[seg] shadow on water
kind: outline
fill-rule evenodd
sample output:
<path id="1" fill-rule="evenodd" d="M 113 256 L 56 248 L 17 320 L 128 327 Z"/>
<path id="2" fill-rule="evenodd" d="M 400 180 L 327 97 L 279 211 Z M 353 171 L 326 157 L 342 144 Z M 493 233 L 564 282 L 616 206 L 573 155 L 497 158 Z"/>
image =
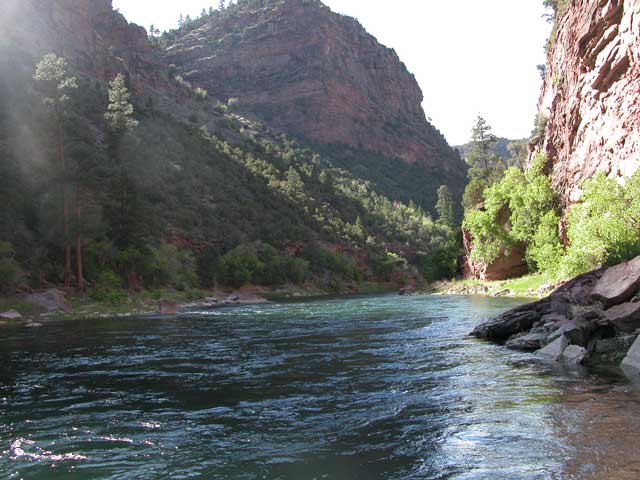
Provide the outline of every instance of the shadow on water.
<path id="1" fill-rule="evenodd" d="M 0 478 L 77 479 L 219 478 L 236 479 L 617 479 L 638 478 L 638 422 L 640 407 L 638 391 L 618 378 L 553 372 L 524 355 L 469 338 L 467 334 L 478 322 L 516 304 L 516 300 L 464 297 L 402 297 L 386 295 L 247 306 L 206 312 L 193 312 L 176 319 L 108 319 L 48 325 L 40 329 L 0 329 Z"/>

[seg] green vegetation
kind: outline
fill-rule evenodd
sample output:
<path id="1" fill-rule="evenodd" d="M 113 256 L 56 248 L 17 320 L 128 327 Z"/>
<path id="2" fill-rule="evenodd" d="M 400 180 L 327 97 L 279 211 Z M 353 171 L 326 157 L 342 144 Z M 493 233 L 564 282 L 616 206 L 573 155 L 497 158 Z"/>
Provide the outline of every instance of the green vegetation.
<path id="1" fill-rule="evenodd" d="M 551 186 L 549 177 L 542 173 L 547 158 L 539 155 L 526 173 L 515 167 L 508 168 L 500 181 L 483 192 L 484 209 L 468 211 L 464 221 L 464 226 L 470 233 L 475 243 L 471 259 L 489 264 L 502 255 L 507 254 L 515 247 L 523 248 L 526 252 L 526 259 L 531 271 L 547 271 L 558 264 L 558 256 L 563 252 L 558 236 L 559 210 L 556 195 Z"/>
<path id="2" fill-rule="evenodd" d="M 567 244 L 563 245 L 559 236 L 560 214 L 557 197 L 551 186 L 549 177 L 543 174 L 546 157 L 539 155 L 526 173 L 514 167 L 507 170 L 501 180 L 483 192 L 484 208 L 467 212 L 463 225 L 470 233 L 474 242 L 472 260 L 490 263 L 516 246 L 523 249 L 531 272 L 542 272 L 549 278 L 565 278 L 583 273 L 603 265 L 611 265 L 640 255 L 640 171 L 622 183 L 601 173 L 584 183 L 581 201 L 571 206 L 566 219 Z"/>
<path id="3" fill-rule="evenodd" d="M 640 171 L 638 171 L 621 185 L 616 179 L 608 178 L 602 173 L 585 182 L 581 202 L 574 205 L 569 209 L 567 234 L 569 245 L 560 265 L 560 271 L 566 275 L 573 275 L 584 272 L 601 265 L 609 265 L 630 259 L 640 254 Z"/>
<path id="4" fill-rule="evenodd" d="M 178 104 L 170 97 L 150 89 L 131 87 L 127 75 L 119 75 L 107 84 L 76 73 L 72 76 L 62 58 L 47 59 L 66 68 L 57 83 L 66 82 L 69 88 L 54 89 L 65 98 L 58 118 L 30 92 L 24 72 L 35 68 L 37 59 L 6 57 L 0 62 L 17 61 L 21 68 L 2 66 L 9 74 L 0 85 L 0 96 L 9 100 L 0 107 L 0 199 L 6 207 L 0 213 L 0 271 L 3 291 L 66 284 L 68 289 L 87 290 L 92 299 L 108 304 L 126 302 L 134 292 L 165 289 L 187 292 L 216 287 L 234 288 L 250 283 L 268 286 L 299 285 L 311 289 L 340 292 L 377 282 L 392 282 L 398 285 L 452 274 L 458 254 L 456 186 L 441 187 L 438 222 L 431 217 L 437 200 L 424 192 L 445 183 L 425 170 L 407 165 L 397 178 L 389 177 L 383 158 L 366 159 L 361 152 L 335 150 L 318 152 L 234 114 L 229 107 L 239 102 L 231 98 L 223 112 L 201 92 Z M 367 164 L 380 171 L 379 182 L 358 173 Z M 64 165 L 59 161 L 59 146 L 63 147 Z M 44 93 L 48 83 L 39 82 L 39 91 Z"/>

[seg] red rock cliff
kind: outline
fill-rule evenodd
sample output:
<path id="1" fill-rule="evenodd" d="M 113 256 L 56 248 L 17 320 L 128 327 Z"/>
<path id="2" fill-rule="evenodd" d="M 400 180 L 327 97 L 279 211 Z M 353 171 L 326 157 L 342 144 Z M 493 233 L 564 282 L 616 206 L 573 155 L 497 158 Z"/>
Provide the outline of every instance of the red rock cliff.
<path id="1" fill-rule="evenodd" d="M 150 47 L 145 29 L 129 22 L 120 14 L 112 9 L 112 0 L 7 0 L 3 6 L 3 17 L 0 21 L 3 36 L 2 43 L 13 49 L 19 48 L 26 54 L 37 58 L 48 52 L 54 52 L 68 59 L 74 68 L 83 73 L 105 80 L 111 79 L 119 72 L 129 72 L 133 87 L 144 85 L 170 88 L 163 59 Z"/>
<path id="2" fill-rule="evenodd" d="M 393 157 L 397 157 L 408 163 L 434 167 L 461 182 L 467 169 L 438 131 L 428 123 L 421 105 L 423 97 L 415 78 L 407 70 L 394 51 L 379 44 L 356 20 L 336 14 L 317 0 L 290 0 L 274 1 L 248 0 L 232 7 L 209 23 L 179 38 L 167 50 L 168 62 L 175 64 L 183 75 L 194 84 L 207 88 L 211 94 L 224 100 L 234 97 L 239 99 L 241 109 L 261 117 L 272 126 L 305 138 L 327 144 L 343 144 Z"/>
<path id="3" fill-rule="evenodd" d="M 550 158 L 554 186 L 560 192 L 566 207 L 580 198 L 580 187 L 584 180 L 601 171 L 613 177 L 630 176 L 640 165 L 640 0 L 573 0 L 558 22 L 550 43 L 546 76 L 539 104 L 540 115 L 549 119 L 543 134 L 535 143 L 535 150 L 546 152 Z"/>

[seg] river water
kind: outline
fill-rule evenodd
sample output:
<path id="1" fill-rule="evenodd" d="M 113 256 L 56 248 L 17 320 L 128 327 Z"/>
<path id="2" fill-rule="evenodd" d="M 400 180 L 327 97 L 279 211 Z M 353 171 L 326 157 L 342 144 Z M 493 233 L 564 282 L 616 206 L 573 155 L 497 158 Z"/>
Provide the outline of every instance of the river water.
<path id="1" fill-rule="evenodd" d="M 239 307 L 185 315 L 175 319 L 151 318 L 107 319 L 0 329 L 0 478 L 15 479 L 430 479 L 640 479 L 640 393 L 621 377 L 589 374 L 579 376 L 531 362 L 529 356 L 469 338 L 467 334 L 479 321 L 515 305 L 517 300 L 463 297 L 401 297 L 390 295 Z"/>

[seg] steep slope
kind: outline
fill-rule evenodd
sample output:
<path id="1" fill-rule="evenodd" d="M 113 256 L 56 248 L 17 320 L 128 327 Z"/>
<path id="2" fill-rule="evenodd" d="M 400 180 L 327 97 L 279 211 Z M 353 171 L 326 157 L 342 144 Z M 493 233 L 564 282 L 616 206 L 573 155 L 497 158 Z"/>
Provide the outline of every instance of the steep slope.
<path id="1" fill-rule="evenodd" d="M 318 145 L 345 145 L 357 151 L 373 153 L 386 157 L 386 163 L 397 166 L 398 170 L 406 170 L 406 164 L 424 168 L 458 191 L 464 182 L 466 166 L 437 130 L 426 120 L 422 105 L 422 93 L 414 77 L 407 70 L 394 51 L 379 44 L 356 20 L 333 13 L 318 0 L 244 0 L 196 29 L 186 28 L 171 40 L 166 50 L 167 61 L 176 65 L 180 73 L 193 84 L 207 88 L 211 94 L 223 100 L 237 97 L 241 111 L 258 117 L 271 126 Z"/>
<path id="2" fill-rule="evenodd" d="M 447 242 L 450 230 L 432 221 L 422 208 L 400 204 L 374 191 L 370 184 L 288 138 L 219 106 L 215 100 L 199 97 L 188 83 L 176 80 L 147 41 L 144 29 L 130 24 L 112 8 L 110 0 L 56 0 L 47 2 L 12 0 L 2 20 L 6 33 L 0 46 L 0 200 L 5 207 L 0 214 L 0 242 L 8 242 L 29 283 L 35 287 L 60 281 L 61 219 L 61 184 L 68 184 L 73 203 L 78 198 L 83 217 L 72 222 L 71 231 L 82 231 L 86 280 L 93 283 L 104 270 L 117 272 L 130 286 L 142 283 L 150 288 L 169 281 L 157 272 L 158 264 L 169 264 L 175 276 L 175 262 L 182 260 L 190 275 L 179 274 L 179 286 L 192 285 L 196 261 L 201 284 L 208 285 L 219 276 L 219 258 L 240 246 L 237 256 L 250 255 L 253 249 L 273 256 L 269 248 L 246 246 L 258 242 L 271 243 L 287 260 L 276 259 L 269 279 L 260 271 L 260 281 L 279 281 L 296 272 L 281 272 L 298 259 L 327 284 L 373 277 L 389 279 L 392 273 L 415 275 L 427 255 Z M 78 89 L 71 92 L 64 129 L 67 155 L 66 169 L 56 161 L 51 116 L 39 98 L 32 76 L 37 61 L 52 49 L 69 60 L 70 73 L 78 77 Z M 127 137 L 111 139 L 104 115 L 108 100 L 106 81 L 122 71 L 130 84 L 138 126 Z M 239 265 L 230 263 L 227 271 L 239 271 L 246 267 L 246 257 Z M 127 197 L 117 197 L 123 183 Z"/>
<path id="3" fill-rule="evenodd" d="M 630 176 L 640 165 L 640 3 L 636 0 L 582 0 L 569 2 L 559 19 L 550 42 L 545 80 L 539 103 L 539 121 L 544 128 L 543 133 L 534 142 L 535 150 L 547 153 L 550 159 L 554 186 L 560 192 L 565 206 L 580 199 L 580 185 L 600 170 L 613 177 Z"/>

